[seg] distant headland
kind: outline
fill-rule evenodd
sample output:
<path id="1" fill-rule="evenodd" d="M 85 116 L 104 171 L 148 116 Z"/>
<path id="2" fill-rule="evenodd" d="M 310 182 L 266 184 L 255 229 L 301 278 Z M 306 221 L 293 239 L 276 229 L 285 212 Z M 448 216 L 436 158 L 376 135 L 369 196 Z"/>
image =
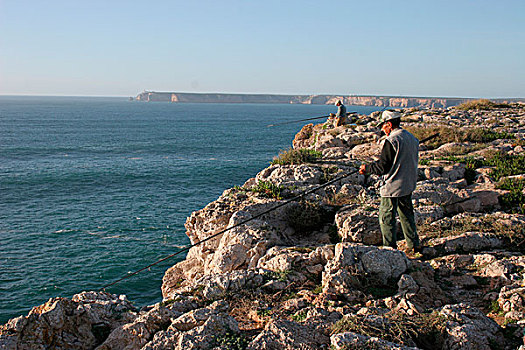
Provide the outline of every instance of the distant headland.
<path id="1" fill-rule="evenodd" d="M 240 94 L 218 93 L 191 93 L 169 92 L 145 91 L 130 99 L 138 101 L 153 102 L 196 103 L 258 103 L 281 104 L 333 104 L 338 100 L 342 100 L 344 104 L 349 105 L 388 107 L 399 107 L 403 108 L 410 107 L 444 108 L 458 105 L 473 99 L 469 98 L 425 97 L 387 96 L 351 95 L 290 95 L 268 94 Z M 525 101 L 525 99 L 513 98 L 508 98 L 504 99 L 491 99 L 496 102 L 503 103 L 521 101 Z"/>

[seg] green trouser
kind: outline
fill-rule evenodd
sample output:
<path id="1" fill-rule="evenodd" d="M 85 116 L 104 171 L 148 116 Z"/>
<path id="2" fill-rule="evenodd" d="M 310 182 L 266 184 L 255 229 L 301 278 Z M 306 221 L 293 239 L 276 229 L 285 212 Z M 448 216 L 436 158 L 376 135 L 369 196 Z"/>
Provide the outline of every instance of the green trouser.
<path id="1" fill-rule="evenodd" d="M 419 246 L 419 240 L 416 227 L 411 195 L 401 197 L 381 197 L 381 201 L 379 209 L 379 221 L 383 239 L 383 245 L 397 248 L 396 211 L 399 216 L 403 233 L 409 249 Z"/>

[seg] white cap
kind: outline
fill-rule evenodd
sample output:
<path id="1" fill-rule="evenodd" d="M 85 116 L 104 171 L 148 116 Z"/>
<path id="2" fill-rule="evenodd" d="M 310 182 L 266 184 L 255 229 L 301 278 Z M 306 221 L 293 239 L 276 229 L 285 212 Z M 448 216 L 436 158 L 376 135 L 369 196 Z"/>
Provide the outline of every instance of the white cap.
<path id="1" fill-rule="evenodd" d="M 399 112 L 386 110 L 382 113 L 379 123 L 377 125 L 378 127 L 382 125 L 384 123 L 391 120 L 401 118 L 401 114 Z"/>

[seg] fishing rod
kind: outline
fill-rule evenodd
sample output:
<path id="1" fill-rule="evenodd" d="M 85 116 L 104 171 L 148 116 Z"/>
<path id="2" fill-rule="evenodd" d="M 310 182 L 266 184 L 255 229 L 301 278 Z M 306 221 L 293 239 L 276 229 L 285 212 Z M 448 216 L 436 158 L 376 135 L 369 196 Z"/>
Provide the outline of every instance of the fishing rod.
<path id="1" fill-rule="evenodd" d="M 135 275 L 160 263 L 166 260 L 176 256 L 194 247 L 212 239 L 224 233 L 258 218 L 286 205 L 303 197 L 338 181 L 356 173 L 360 170 L 356 169 L 346 174 L 333 179 L 321 185 L 306 191 L 273 207 L 262 212 L 231 227 L 222 230 L 198 242 L 188 246 L 149 265 L 131 273 L 113 282 L 102 287 L 98 291 L 103 291 L 107 288 L 114 285 Z"/>
<path id="2" fill-rule="evenodd" d="M 239 223 L 218 232 L 200 241 L 186 247 L 174 253 L 164 257 L 151 264 L 133 272 L 113 282 L 102 287 L 98 291 L 103 291 L 107 288 L 131 277 L 160 263 L 187 251 L 192 248 L 216 237 L 224 233 L 247 223 L 269 213 L 290 203 L 302 198 L 307 195 L 315 192 L 345 178 L 357 173 L 360 169 L 356 169 L 348 173 L 335 178 L 323 184 L 303 192 L 298 195 L 279 204 L 260 213 L 255 215 L 248 219 L 244 220 Z M 439 132 L 420 141 L 422 143 L 439 136 Z"/>
<path id="3" fill-rule="evenodd" d="M 279 123 L 267 125 L 267 127 L 271 127 L 276 126 L 288 124 L 297 122 L 313 120 L 327 118 L 328 118 L 332 115 L 328 115 L 326 116 L 314 117 L 305 119 L 295 120 Z M 348 112 L 347 111 L 346 116 L 354 115 L 352 114 L 357 114 L 357 112 Z M 379 112 L 382 112 L 388 108 L 390 107 L 388 106 L 384 106 L 382 110 Z"/>
<path id="4" fill-rule="evenodd" d="M 304 121 L 314 120 L 318 119 L 329 118 L 330 116 L 331 115 L 326 115 L 328 116 L 315 117 L 297 120 L 295 120 L 279 123 L 267 125 L 267 127 L 271 127 L 276 126 L 283 125 L 291 123 L 299 122 Z M 358 113 L 356 112 L 349 112 L 345 114 L 347 116 Z"/>

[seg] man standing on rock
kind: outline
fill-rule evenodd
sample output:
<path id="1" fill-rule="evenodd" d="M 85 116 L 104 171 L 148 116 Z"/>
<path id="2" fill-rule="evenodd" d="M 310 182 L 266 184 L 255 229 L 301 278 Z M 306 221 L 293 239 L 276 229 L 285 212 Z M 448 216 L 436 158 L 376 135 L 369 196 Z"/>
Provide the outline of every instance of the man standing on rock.
<path id="1" fill-rule="evenodd" d="M 335 105 L 339 108 L 338 109 L 337 114 L 333 115 L 333 113 L 331 113 L 330 118 L 334 118 L 333 126 L 337 127 L 343 125 L 347 123 L 347 115 L 346 108 L 343 104 L 341 100 L 338 100 Z"/>
<path id="2" fill-rule="evenodd" d="M 411 195 L 416 188 L 417 176 L 419 141 L 415 136 L 400 127 L 401 115 L 397 112 L 388 110 L 383 112 L 378 126 L 387 136 L 384 142 L 379 161 L 368 164 L 362 164 L 358 173 L 365 175 L 370 173 L 383 176 L 383 182 L 380 189 L 381 201 L 379 209 L 379 221 L 383 239 L 383 245 L 397 249 L 396 212 L 399 216 L 402 228 L 410 254 L 420 250 L 420 243 L 417 233 Z"/>

